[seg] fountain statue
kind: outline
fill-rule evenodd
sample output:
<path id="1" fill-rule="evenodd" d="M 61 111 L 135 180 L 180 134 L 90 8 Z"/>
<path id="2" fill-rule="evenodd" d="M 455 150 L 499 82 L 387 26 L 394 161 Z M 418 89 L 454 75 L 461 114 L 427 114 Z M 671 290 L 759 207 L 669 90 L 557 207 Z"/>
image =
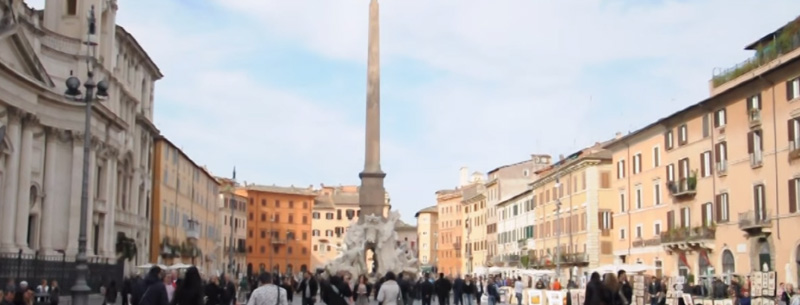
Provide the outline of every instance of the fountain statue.
<path id="1" fill-rule="evenodd" d="M 391 211 L 388 218 L 372 215 L 365 216 L 362 220 L 353 223 L 349 226 L 344 238 L 344 244 L 340 249 L 339 255 L 332 261 L 327 264 L 325 268 L 329 274 L 349 273 L 354 282 L 359 275 L 367 275 L 371 281 L 375 281 L 385 274 L 390 271 L 396 274 L 404 272 L 414 275 L 418 272 L 418 264 L 415 253 L 409 249 L 405 242 L 398 244 L 398 237 L 394 227 L 401 216 L 397 211 Z M 368 250 L 372 252 L 376 268 L 373 272 L 368 274 L 366 255 Z"/>

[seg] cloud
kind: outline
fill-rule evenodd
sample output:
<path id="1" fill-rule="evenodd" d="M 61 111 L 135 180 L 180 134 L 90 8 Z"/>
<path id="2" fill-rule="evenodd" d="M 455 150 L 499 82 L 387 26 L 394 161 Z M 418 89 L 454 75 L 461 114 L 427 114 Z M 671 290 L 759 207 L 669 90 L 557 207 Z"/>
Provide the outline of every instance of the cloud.
<path id="1" fill-rule="evenodd" d="M 383 146 L 383 167 L 387 174 L 387 188 L 407 221 L 417 210 L 434 203 L 434 190 L 456 186 L 458 168 L 464 164 L 481 171 L 525 159 L 532 153 L 567 154 L 588 145 L 637 128 L 708 96 L 707 82 L 714 68 L 731 66 L 750 56 L 741 47 L 792 19 L 800 9 L 798 1 L 716 0 L 680 1 L 585 0 L 561 1 L 403 0 L 381 2 Z M 131 31 L 162 68 L 167 77 L 157 84 L 157 125 L 200 164 L 207 164 L 215 173 L 227 173 L 234 164 L 247 181 L 267 184 L 358 183 L 357 174 L 363 166 L 363 125 L 368 1 L 326 1 L 226 0 L 186 1 L 141 0 L 120 2 L 119 22 Z"/>

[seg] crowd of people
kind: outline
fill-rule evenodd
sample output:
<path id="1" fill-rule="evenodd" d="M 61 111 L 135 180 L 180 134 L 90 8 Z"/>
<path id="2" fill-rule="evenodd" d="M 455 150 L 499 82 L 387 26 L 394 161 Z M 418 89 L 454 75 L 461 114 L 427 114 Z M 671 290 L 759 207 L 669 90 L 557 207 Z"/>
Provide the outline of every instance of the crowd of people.
<path id="1" fill-rule="evenodd" d="M 51 281 L 49 282 L 44 278 L 37 287 L 30 286 L 27 281 L 22 281 L 17 284 L 13 279 L 9 279 L 2 291 L 2 300 L 0 301 L 0 305 L 22 305 L 45 304 L 56 305 L 59 303 L 59 299 L 61 292 L 57 281 Z"/>

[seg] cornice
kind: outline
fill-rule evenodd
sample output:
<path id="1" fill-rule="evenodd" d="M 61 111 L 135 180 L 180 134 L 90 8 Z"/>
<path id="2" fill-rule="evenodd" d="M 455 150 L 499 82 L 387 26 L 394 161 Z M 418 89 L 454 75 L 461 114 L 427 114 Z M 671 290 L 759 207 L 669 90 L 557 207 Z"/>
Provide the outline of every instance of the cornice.
<path id="1" fill-rule="evenodd" d="M 536 189 L 547 183 L 554 181 L 558 177 L 562 177 L 573 172 L 589 167 L 598 165 L 608 161 L 603 160 L 599 159 L 588 158 L 582 159 L 578 162 L 570 165 L 564 168 L 559 168 L 555 171 L 550 172 L 549 174 L 539 179 L 534 182 L 529 184 L 532 189 Z"/>

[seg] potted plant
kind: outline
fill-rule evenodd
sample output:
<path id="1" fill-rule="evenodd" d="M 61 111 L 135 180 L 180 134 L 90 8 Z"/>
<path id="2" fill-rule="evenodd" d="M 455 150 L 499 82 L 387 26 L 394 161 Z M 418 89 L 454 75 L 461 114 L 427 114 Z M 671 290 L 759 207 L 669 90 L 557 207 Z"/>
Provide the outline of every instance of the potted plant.
<path id="1" fill-rule="evenodd" d="M 687 182 L 688 190 L 692 190 L 690 191 L 696 190 L 697 182 L 697 175 L 698 171 L 693 169 L 690 175 L 687 179 Z"/>

